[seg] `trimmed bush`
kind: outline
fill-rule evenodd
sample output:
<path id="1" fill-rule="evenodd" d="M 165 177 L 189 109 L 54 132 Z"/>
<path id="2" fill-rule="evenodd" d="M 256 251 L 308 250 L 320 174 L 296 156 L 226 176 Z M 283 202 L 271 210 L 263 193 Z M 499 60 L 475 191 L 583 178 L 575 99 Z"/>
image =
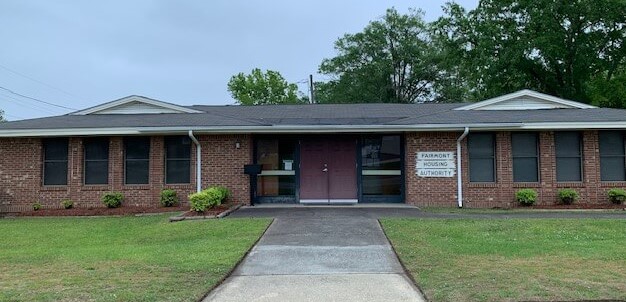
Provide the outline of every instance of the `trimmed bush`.
<path id="1" fill-rule="evenodd" d="M 533 205 L 536 201 L 537 197 L 537 192 L 533 189 L 520 189 L 515 194 L 517 202 L 521 205 L 525 206 L 529 206 Z"/>
<path id="2" fill-rule="evenodd" d="M 617 189 L 612 189 L 607 192 L 610 201 L 614 204 L 621 204 L 625 202 L 626 200 L 626 190 L 622 189 L 619 189 L 615 188 Z"/>
<path id="3" fill-rule="evenodd" d="M 178 204 L 179 200 L 176 191 L 171 189 L 165 189 L 161 191 L 160 198 L 160 202 L 162 206 L 167 207 L 171 207 L 177 204 Z"/>
<path id="4" fill-rule="evenodd" d="M 224 203 L 227 199 L 231 197 L 231 193 L 229 189 L 223 186 L 215 186 L 217 187 L 213 187 L 220 193 L 222 197 L 221 199 L 221 203 Z"/>
<path id="5" fill-rule="evenodd" d="M 38 202 L 35 202 L 33 205 L 33 210 L 36 211 L 40 210 L 42 208 L 42 204 Z"/>
<path id="6" fill-rule="evenodd" d="M 104 194 L 101 198 L 102 202 L 109 208 L 116 208 L 120 207 L 124 198 L 123 194 L 119 192 L 109 192 Z"/>
<path id="7" fill-rule="evenodd" d="M 220 204 L 221 202 L 221 193 L 213 188 L 209 188 L 200 192 L 194 193 L 188 196 L 191 207 L 191 210 L 198 212 L 203 212 Z"/>
<path id="8" fill-rule="evenodd" d="M 73 208 L 73 204 L 74 204 L 72 200 L 68 199 L 61 201 L 61 205 L 65 208 L 63 209 L 69 209 Z"/>
<path id="9" fill-rule="evenodd" d="M 568 205 L 574 203 L 579 197 L 579 195 L 577 191 L 573 189 L 562 189 L 558 191 L 558 196 L 560 203 Z"/>

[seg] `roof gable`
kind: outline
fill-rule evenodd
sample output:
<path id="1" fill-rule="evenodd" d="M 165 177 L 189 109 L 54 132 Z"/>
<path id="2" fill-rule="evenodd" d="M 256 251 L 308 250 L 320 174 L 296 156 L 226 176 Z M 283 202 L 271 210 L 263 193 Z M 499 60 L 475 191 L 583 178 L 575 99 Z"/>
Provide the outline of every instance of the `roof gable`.
<path id="1" fill-rule="evenodd" d="M 598 108 L 594 106 L 564 99 L 549 95 L 530 90 L 521 90 L 516 92 L 487 100 L 460 107 L 453 109 L 456 110 L 526 110 L 549 109 L 583 109 Z"/>
<path id="2" fill-rule="evenodd" d="M 129 96 L 127 97 L 86 109 L 70 113 L 70 115 L 81 115 L 104 114 L 151 114 L 174 113 L 201 113 L 201 111 L 173 104 L 152 99 L 141 96 Z"/>

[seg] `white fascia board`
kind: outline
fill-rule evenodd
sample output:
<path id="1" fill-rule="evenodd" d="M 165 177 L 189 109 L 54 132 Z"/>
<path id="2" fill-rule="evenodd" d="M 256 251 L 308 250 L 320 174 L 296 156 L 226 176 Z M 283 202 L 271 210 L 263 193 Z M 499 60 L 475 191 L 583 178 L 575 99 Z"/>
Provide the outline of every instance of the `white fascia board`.
<path id="1" fill-rule="evenodd" d="M 109 102 L 89 108 L 82 110 L 70 113 L 69 115 L 86 115 L 91 114 L 133 102 L 139 102 L 173 110 L 178 111 L 182 113 L 203 113 L 200 111 L 177 105 L 148 98 L 140 96 L 129 96 L 121 99 Z"/>
<path id="2" fill-rule="evenodd" d="M 582 103 L 564 99 L 550 95 L 541 93 L 529 89 L 525 89 L 512 93 L 489 99 L 468 105 L 451 109 L 454 110 L 475 110 L 479 108 L 487 106 L 505 101 L 517 98 L 527 96 L 536 98 L 555 103 L 560 104 L 571 107 L 581 109 L 587 109 L 598 108 L 598 107 Z"/>
<path id="3" fill-rule="evenodd" d="M 433 124 L 411 125 L 361 125 L 339 126 L 334 125 L 322 126 L 244 126 L 204 127 L 144 127 L 122 128 L 99 128 L 47 129 L 0 130 L 0 137 L 39 137 L 62 136 L 147 135 L 186 135 L 190 129 L 196 134 L 222 134 L 267 133 L 283 134 L 290 133 L 345 133 L 368 132 L 419 132 L 432 131 L 436 132 L 449 131 L 462 131 L 467 127 L 473 130 L 488 131 L 531 130 L 592 129 L 626 129 L 626 121 L 622 122 L 595 122 L 581 123 L 571 122 L 549 123 L 503 123 L 461 124 Z"/>

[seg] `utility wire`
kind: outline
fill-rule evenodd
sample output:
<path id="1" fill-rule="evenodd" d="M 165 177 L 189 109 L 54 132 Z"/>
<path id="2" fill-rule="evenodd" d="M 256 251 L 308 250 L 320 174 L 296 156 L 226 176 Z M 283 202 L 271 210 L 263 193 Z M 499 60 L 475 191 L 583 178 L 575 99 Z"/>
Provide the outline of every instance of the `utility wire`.
<path id="1" fill-rule="evenodd" d="M 64 106 L 45 101 L 32 97 L 15 92 L 7 88 L 0 86 L 0 89 L 4 90 L 12 94 L 28 99 L 35 101 L 52 106 L 65 109 L 72 110 L 77 110 L 79 109 Z"/>
<path id="2" fill-rule="evenodd" d="M 52 89 L 56 90 L 65 94 L 73 97 L 78 98 L 77 96 L 64 90 L 54 86 L 48 84 L 36 79 L 16 71 L 9 68 L 0 64 L 0 68 L 5 70 L 9 72 L 22 77 L 30 80 L 45 86 Z"/>
<path id="3" fill-rule="evenodd" d="M 52 114 L 56 115 L 60 112 L 56 112 L 49 108 L 41 107 L 31 103 L 25 102 L 25 100 L 21 100 L 11 96 L 11 95 L 3 91 L 0 91 L 0 100 L 5 100 L 9 102 L 23 107 L 42 112 L 44 112 L 47 114 Z"/>

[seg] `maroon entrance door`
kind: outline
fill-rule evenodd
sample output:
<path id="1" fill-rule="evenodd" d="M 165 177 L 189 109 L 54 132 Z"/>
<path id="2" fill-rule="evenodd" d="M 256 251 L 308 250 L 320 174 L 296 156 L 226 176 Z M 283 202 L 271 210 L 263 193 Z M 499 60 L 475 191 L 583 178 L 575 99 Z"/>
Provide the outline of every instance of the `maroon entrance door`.
<path id="1" fill-rule="evenodd" d="M 301 144 L 300 157 L 301 162 L 300 171 L 300 201 L 303 203 L 333 203 L 338 202 L 345 203 L 347 202 L 352 203 L 357 202 L 356 148 L 356 140 L 351 138 L 341 139 L 334 139 L 316 138 L 310 139 L 302 140 Z"/>

